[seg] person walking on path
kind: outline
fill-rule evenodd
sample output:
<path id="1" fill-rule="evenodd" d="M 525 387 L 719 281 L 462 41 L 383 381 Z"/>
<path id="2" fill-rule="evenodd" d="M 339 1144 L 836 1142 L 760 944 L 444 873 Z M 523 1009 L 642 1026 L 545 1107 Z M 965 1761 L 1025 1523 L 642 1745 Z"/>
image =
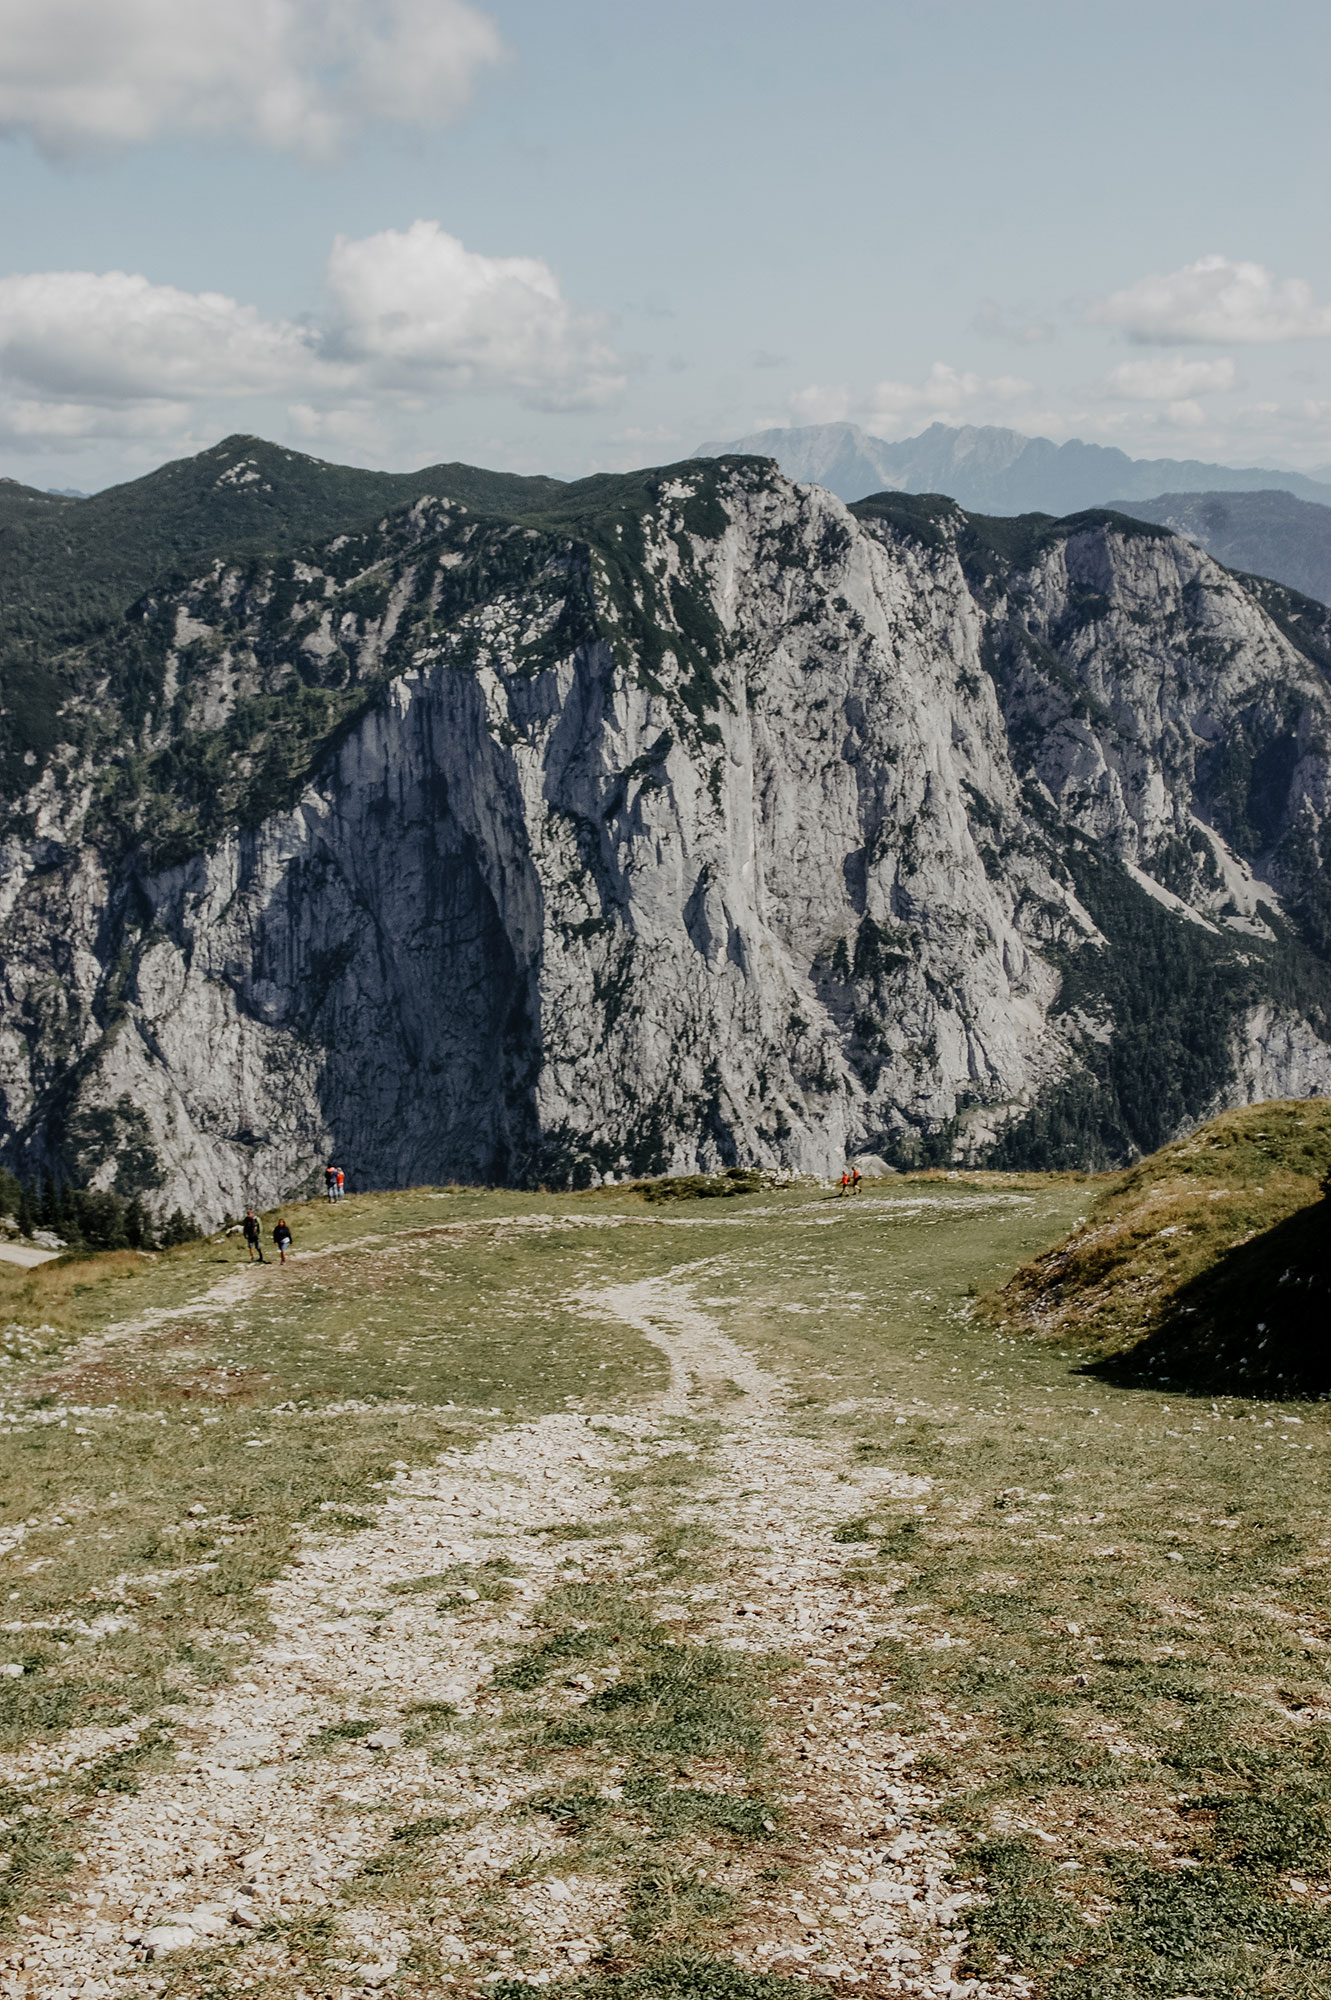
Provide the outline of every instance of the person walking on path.
<path id="1" fill-rule="evenodd" d="M 337 1199 L 337 1169 L 330 1164 L 325 1167 L 325 1177 L 326 1195 L 330 1204 Z"/>
<path id="2" fill-rule="evenodd" d="M 272 1232 L 272 1239 L 279 1252 L 280 1262 L 284 1265 L 286 1261 L 286 1254 L 292 1243 L 292 1233 L 284 1218 L 279 1217 Z"/>
<path id="3" fill-rule="evenodd" d="M 251 1206 L 246 1212 L 242 1227 L 249 1254 L 249 1261 L 265 1262 L 262 1249 L 261 1225 Z"/>
<path id="4" fill-rule="evenodd" d="M 852 1164 L 851 1173 L 851 1192 L 855 1194 L 859 1192 L 862 1180 L 862 1176 L 857 1166 Z"/>
<path id="5" fill-rule="evenodd" d="M 345 1188 L 345 1177 L 344 1172 L 340 1167 L 336 1169 L 336 1197 L 339 1202 L 344 1198 Z"/>
<path id="6" fill-rule="evenodd" d="M 844 1170 L 840 1178 L 838 1198 L 845 1198 L 850 1188 L 850 1176 L 848 1171 Z"/>

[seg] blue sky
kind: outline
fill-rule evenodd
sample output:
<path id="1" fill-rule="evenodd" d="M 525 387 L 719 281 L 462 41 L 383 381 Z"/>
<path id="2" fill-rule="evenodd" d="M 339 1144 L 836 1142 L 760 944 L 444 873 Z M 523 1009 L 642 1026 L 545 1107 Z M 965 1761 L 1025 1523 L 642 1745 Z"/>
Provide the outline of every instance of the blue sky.
<path id="1" fill-rule="evenodd" d="M 586 0 L 188 0 L 1 0 L 0 471 L 44 485 L 100 486 L 244 429 L 345 461 L 407 467 L 445 458 L 568 475 L 666 460 L 763 425 L 847 417 L 884 436 L 910 435 L 937 418 L 1118 443 L 1134 454 L 1315 467 L 1331 463 L 1331 245 L 1326 232 L 1328 12 L 1314 5 L 982 0 L 675 1 L 667 8 Z"/>

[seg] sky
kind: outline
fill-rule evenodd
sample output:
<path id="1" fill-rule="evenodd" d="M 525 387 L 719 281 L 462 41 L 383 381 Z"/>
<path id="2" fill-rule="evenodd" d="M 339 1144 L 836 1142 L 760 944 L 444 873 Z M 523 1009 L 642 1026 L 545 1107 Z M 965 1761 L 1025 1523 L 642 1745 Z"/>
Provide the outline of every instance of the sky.
<path id="1" fill-rule="evenodd" d="M 1331 465 L 1330 10 L 1290 0 L 817 0 L 226 0 L 0 0 L 0 474 L 42 486 L 97 490 L 243 430 L 340 462 L 408 469 L 446 459 L 567 477 L 686 458 L 697 445 L 771 426 L 847 419 L 882 437 L 909 437 L 936 420 L 1117 444 L 1132 454 L 1317 470 Z"/>

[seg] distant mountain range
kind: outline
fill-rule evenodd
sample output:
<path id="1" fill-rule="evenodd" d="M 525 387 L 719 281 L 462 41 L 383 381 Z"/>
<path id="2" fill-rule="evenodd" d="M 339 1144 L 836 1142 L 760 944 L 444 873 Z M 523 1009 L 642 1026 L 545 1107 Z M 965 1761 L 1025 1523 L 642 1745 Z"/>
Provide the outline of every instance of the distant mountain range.
<path id="1" fill-rule="evenodd" d="M 698 456 L 750 453 L 772 457 L 789 477 L 823 487 L 849 503 L 881 490 L 946 493 L 967 510 L 1005 516 L 1038 510 L 1059 517 L 1091 507 L 1193 492 L 1212 493 L 1276 489 L 1331 507 L 1331 484 L 1305 475 L 1266 468 L 1236 468 L 1198 461 L 1133 459 L 1117 448 L 1071 440 L 1061 445 L 1000 427 L 951 426 L 936 422 L 915 438 L 893 441 L 877 438 L 848 423 L 765 430 L 733 441 L 701 445 Z"/>

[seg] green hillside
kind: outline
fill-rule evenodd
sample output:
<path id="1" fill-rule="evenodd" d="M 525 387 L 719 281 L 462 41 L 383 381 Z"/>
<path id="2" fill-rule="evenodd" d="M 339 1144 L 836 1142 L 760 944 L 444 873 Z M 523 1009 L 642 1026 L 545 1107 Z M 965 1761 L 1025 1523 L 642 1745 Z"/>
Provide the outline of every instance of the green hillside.
<path id="1" fill-rule="evenodd" d="M 20 776 L 28 751 L 41 761 L 51 744 L 55 713 L 72 685 L 60 654 L 117 630 L 126 611 L 148 590 L 219 559 L 271 558 L 368 525 L 386 512 L 401 510 L 425 494 L 451 497 L 478 511 L 507 515 L 548 504 L 562 493 L 562 483 L 447 464 L 398 475 L 336 465 L 239 434 L 200 454 L 82 500 L 60 499 L 11 482 L 0 483 L 0 675 L 4 716 L 0 755 L 11 780 Z"/>
<path id="2" fill-rule="evenodd" d="M 716 501 L 717 461 L 627 475 L 598 475 L 571 485 L 442 465 L 411 475 L 377 475 L 329 465 L 247 439 L 236 439 L 131 486 L 96 497 L 105 514 L 87 565 L 73 581 L 78 551 L 55 531 L 69 521 L 90 532 L 83 502 L 40 524 L 38 558 L 23 560 L 8 605 L 0 604 L 0 660 L 4 673 L 0 796 L 21 795 L 62 735 L 117 772 L 115 796 L 148 788 L 174 801 L 153 852 L 181 857 L 229 821 L 254 821 L 300 788 L 323 747 L 436 632 L 515 582 L 537 592 L 542 571 L 554 556 L 553 586 L 569 598 L 554 638 L 562 646 L 598 634 L 599 626 L 567 561 L 570 549 L 597 549 L 618 613 L 609 638 L 628 637 L 650 668 L 671 644 L 690 673 L 681 694 L 685 728 L 715 704 L 723 641 L 703 598 L 683 572 L 659 584 L 643 566 L 642 517 L 681 470 L 695 473 L 700 494 L 683 506 L 684 528 L 697 535 L 718 534 L 728 520 Z M 145 778 L 142 759 L 125 759 L 159 693 L 175 627 L 174 590 L 221 557 L 245 575 L 242 595 L 208 602 L 207 618 L 237 644 L 253 643 L 263 663 L 263 691 L 239 703 L 225 730 L 200 733 L 179 726 Z M 341 649 L 319 669 L 300 650 L 313 612 L 295 565 L 300 558 L 321 569 L 361 634 L 377 626 L 394 581 L 443 537 L 456 561 L 429 601 L 414 597 L 369 678 Z M 465 517 L 421 527 L 408 511 L 425 494 L 463 502 Z M 204 656 L 185 647 L 179 668 L 185 685 Z"/>
<path id="3" fill-rule="evenodd" d="M 0 563 L 5 581 L 0 606 L 0 644 L 8 651 L 17 641 L 26 648 L 71 642 L 106 617 L 118 615 L 150 585 L 217 555 L 276 554 L 366 523 L 382 510 L 406 507 L 424 493 L 448 495 L 482 511 L 505 513 L 539 506 L 562 492 L 558 480 L 492 473 L 459 464 L 436 465 L 409 474 L 382 473 L 333 464 L 239 434 L 200 454 L 165 465 L 145 477 L 80 500 L 60 499 L 8 484 L 0 488 Z"/>
<path id="4" fill-rule="evenodd" d="M 78 504 L 74 496 L 49 493 L 6 477 L 0 477 L 0 525 L 33 520 L 39 511 L 55 512 Z"/>
<path id="5" fill-rule="evenodd" d="M 1321 1192 L 1331 1168 L 1331 1105 L 1316 1100 L 1256 1105 L 1229 1112 L 1114 1178 L 1065 1241 L 1024 1267 L 989 1303 L 1002 1325 L 1076 1344 L 1107 1377 L 1215 1393 L 1229 1391 L 1322 1396 L 1331 1392 L 1331 1203 Z"/>

